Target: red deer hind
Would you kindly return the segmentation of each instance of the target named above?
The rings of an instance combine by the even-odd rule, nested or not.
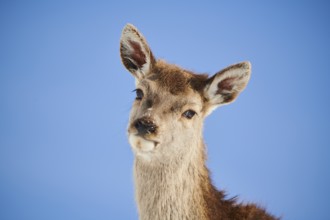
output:
[[[120,50],[122,62],[129,72],[135,77],[136,85],[136,97],[131,111],[128,129],[129,142],[135,155],[134,174],[136,197],[140,220],[272,220],[276,218],[254,204],[239,204],[233,199],[226,199],[223,191],[219,191],[212,185],[209,172],[205,164],[206,158],[202,130],[205,117],[211,113],[216,107],[233,102],[246,86],[250,78],[251,64],[247,61],[227,67],[209,78],[205,75],[199,75],[167,63],[154,57],[143,35],[133,26],[133,25],[127,24],[123,30],[120,43]]]

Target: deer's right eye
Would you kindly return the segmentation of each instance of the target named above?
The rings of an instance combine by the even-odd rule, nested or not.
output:
[[[142,90],[141,89],[137,89],[135,90],[136,94],[136,100],[142,100],[142,99],[144,95]]]

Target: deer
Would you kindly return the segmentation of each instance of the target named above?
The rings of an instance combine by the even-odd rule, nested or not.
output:
[[[123,65],[135,77],[136,96],[130,113],[128,127],[128,139],[134,155],[134,168],[135,198],[137,205],[139,219],[144,220],[257,220],[273,220],[278,218],[266,212],[264,208],[252,203],[238,203],[236,197],[227,199],[226,192],[217,189],[212,183],[209,171],[206,165],[206,147],[203,140],[203,121],[214,110],[220,106],[232,103],[245,88],[250,78],[251,66],[250,62],[243,62],[232,65],[218,72],[210,77],[204,74],[199,74],[183,69],[176,65],[170,64],[163,60],[155,58],[145,38],[133,24],[127,24],[123,29],[120,41],[120,55]]]

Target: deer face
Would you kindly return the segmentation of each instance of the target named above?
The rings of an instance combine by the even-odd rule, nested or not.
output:
[[[196,91],[189,86],[189,78],[182,78],[183,82],[178,82],[177,74],[184,74],[181,69],[169,66],[164,63],[158,63],[157,66],[162,66],[162,68],[153,68],[156,72],[140,80],[137,80],[136,91],[136,96],[131,113],[128,131],[129,135],[129,141],[137,155],[146,157],[146,155],[161,158],[172,157],[169,155],[177,155],[180,153],[186,153],[187,148],[182,147],[187,143],[190,143],[194,137],[200,137],[202,121],[204,116],[203,109],[203,99],[198,91]],[[168,85],[164,84],[162,77],[168,77],[167,80],[174,81]],[[182,90],[177,90],[182,85],[177,84],[184,83]],[[176,72],[166,72],[170,68]]]
[[[153,160],[169,161],[176,157],[182,158],[182,155],[188,155],[196,151],[193,146],[201,146],[202,127],[204,118],[217,106],[232,102],[245,87],[248,81],[250,74],[250,64],[246,62],[231,66],[219,72],[209,79],[206,75],[198,75],[162,61],[156,61],[142,34],[132,25],[127,25],[124,29],[122,34],[120,50],[123,63],[136,79],[136,97],[131,111],[128,129],[129,141],[137,157],[140,157],[148,161]]]

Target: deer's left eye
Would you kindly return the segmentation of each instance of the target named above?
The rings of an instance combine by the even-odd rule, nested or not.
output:
[[[185,118],[189,119],[193,118],[196,114],[196,112],[192,110],[188,110],[186,111],[182,114]]]
[[[141,89],[137,89],[135,90],[136,94],[136,100],[142,100],[142,99],[144,95],[142,90]]]

